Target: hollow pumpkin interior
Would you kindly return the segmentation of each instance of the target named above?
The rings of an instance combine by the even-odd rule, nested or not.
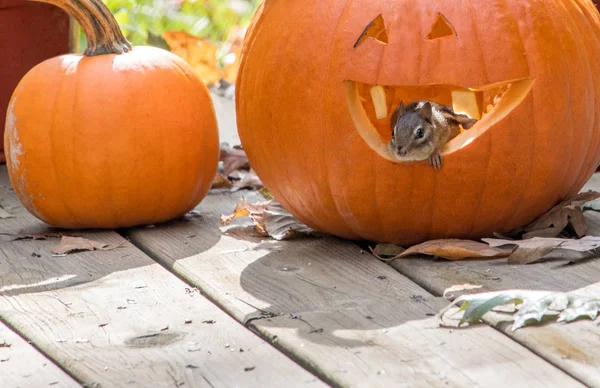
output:
[[[348,108],[356,129],[368,146],[384,158],[395,163],[408,163],[397,159],[389,150],[387,144],[391,139],[391,131],[390,122],[393,112],[399,107],[401,102],[407,103],[418,100],[428,100],[452,106],[455,112],[465,114],[478,120],[476,124],[447,143],[442,151],[442,155],[447,155],[457,151],[469,144],[500,121],[516,108],[528,95],[534,83],[534,78],[523,78],[471,88],[448,84],[412,85],[372,85],[349,80],[345,81],[345,89]]]

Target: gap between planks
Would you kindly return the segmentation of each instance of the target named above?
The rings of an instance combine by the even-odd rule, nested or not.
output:
[[[132,386],[170,387],[184,385],[194,387],[255,387],[264,386],[319,387],[325,384],[234,320],[212,303],[114,232],[96,232],[67,232],[115,246],[121,245],[119,249],[71,254],[64,257],[51,257],[51,249],[60,239],[11,241],[9,236],[4,235],[0,249],[0,316],[46,355],[87,386],[121,387]],[[16,217],[0,220],[1,231],[7,233],[48,233],[49,229],[25,211],[9,188],[5,170],[3,166],[0,170],[0,206]]]
[[[258,238],[238,221],[235,225],[220,229],[219,215],[232,212],[239,197],[245,194],[250,202],[261,199],[253,192],[231,194],[213,190],[198,208],[199,216],[190,217],[152,228],[135,228],[128,231],[131,241],[167,268],[198,288],[237,320],[246,323],[270,342],[333,386],[368,387],[413,386],[417,387],[482,385],[488,387],[529,384],[533,386],[580,386],[579,382],[509,338],[485,325],[464,330],[439,329],[432,315],[448,303],[442,298],[436,298],[389,266],[360,251],[353,243],[332,237],[303,239],[281,242]]]
[[[573,261],[567,256],[564,260],[543,262],[529,265],[508,265],[506,259],[490,260],[470,260],[454,262],[429,258],[420,258],[396,260],[390,263],[392,267],[415,282],[434,295],[443,295],[445,288],[464,283],[483,286],[464,293],[474,293],[512,289],[529,289],[555,291],[568,291],[581,290],[599,299],[600,297],[600,261],[597,256]],[[586,320],[565,324],[550,324],[542,326],[525,328],[513,332],[506,316],[495,313],[489,313],[484,317],[484,321],[589,386],[600,387],[600,355],[597,350],[600,346],[600,329],[596,323]],[[588,235],[600,237],[600,213],[591,210],[584,213],[588,226]],[[593,190],[600,191],[600,174],[595,174],[581,191]],[[458,296],[462,293],[458,292],[453,296]]]

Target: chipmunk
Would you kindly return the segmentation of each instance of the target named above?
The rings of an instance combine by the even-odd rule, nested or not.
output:
[[[464,129],[470,129],[477,121],[464,114],[456,114],[451,107],[434,102],[421,100],[412,102],[405,106],[403,101],[393,114],[391,119],[392,139],[388,145],[390,151],[399,161],[416,161],[429,160],[429,164],[437,171],[441,169],[442,159],[440,151],[447,142],[461,133],[460,125]]]

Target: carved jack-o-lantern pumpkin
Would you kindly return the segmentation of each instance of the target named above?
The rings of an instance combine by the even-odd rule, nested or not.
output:
[[[422,2],[411,0],[343,0],[321,1],[267,0],[258,12],[247,34],[237,85],[238,124],[242,143],[256,172],[278,200],[299,219],[310,226],[339,236],[405,244],[443,237],[472,238],[510,230],[528,224],[559,201],[579,191],[600,162],[600,15],[590,0],[558,0],[550,2],[527,0],[507,0],[499,3],[476,0],[442,0]],[[390,153],[387,144],[391,137],[390,118],[401,101],[407,102],[425,99],[448,105],[479,120],[477,124],[449,142],[443,150],[444,163],[438,173],[425,162],[399,162]]]

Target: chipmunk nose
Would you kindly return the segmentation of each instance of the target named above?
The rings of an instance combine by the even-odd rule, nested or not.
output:
[[[405,156],[406,154],[406,150],[401,146],[397,146],[397,153],[401,156]]]

